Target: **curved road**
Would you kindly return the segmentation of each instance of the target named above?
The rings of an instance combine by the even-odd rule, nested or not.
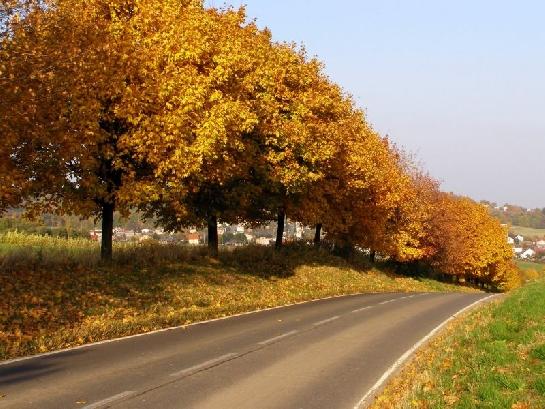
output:
[[[484,294],[376,294],[341,297],[276,309],[115,341],[17,361],[0,363],[0,404],[0,408],[79,409],[118,408],[202,409],[343,408],[365,407],[368,402],[359,402],[398,358],[436,327],[458,311],[488,296]]]

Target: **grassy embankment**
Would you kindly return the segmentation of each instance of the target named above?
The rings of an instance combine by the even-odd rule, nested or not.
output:
[[[218,262],[205,257],[204,249],[147,244],[141,245],[116,245],[113,265],[101,265],[98,259],[98,244],[82,239],[69,240],[9,233],[0,236],[0,360],[112,338],[268,307],[329,296],[362,292],[457,291],[476,291],[431,280],[398,276],[384,269],[371,267],[363,260],[348,261],[308,247],[289,246],[278,254],[270,248],[248,247],[222,252]]]
[[[389,384],[384,392],[374,403],[373,409],[394,408],[443,408],[540,409],[545,408],[545,281],[541,280],[530,283],[506,296],[505,300],[498,301],[469,313],[463,318],[452,323],[443,333],[417,354],[413,361]]]

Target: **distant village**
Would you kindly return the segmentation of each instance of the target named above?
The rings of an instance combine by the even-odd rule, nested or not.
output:
[[[139,230],[133,230],[119,227],[114,229],[114,233],[113,240],[117,242],[143,242],[152,240],[164,245],[173,244],[182,244],[192,246],[197,246],[206,244],[208,239],[206,229],[189,228],[177,233],[169,233],[160,228],[143,228]],[[238,246],[251,245],[270,246],[275,244],[276,232],[276,223],[270,223],[270,224],[252,228],[241,224],[234,225],[220,224],[218,228],[219,244],[225,246]],[[285,242],[289,242],[303,240],[312,240],[314,236],[314,229],[308,228],[297,222],[287,222],[284,233],[284,238]],[[89,231],[89,235],[92,240],[100,241],[102,233],[99,229]]]
[[[545,262],[545,235],[538,234],[539,231],[545,231],[545,208],[529,208],[513,205],[507,205],[499,206],[495,203],[484,201],[480,202],[488,208],[492,215],[499,219],[503,226],[509,230],[507,238],[507,242],[512,246],[515,257],[522,260]],[[536,234],[529,236],[525,236],[517,232],[516,226],[524,226],[532,229],[536,229]],[[510,226],[513,226],[512,231]]]
[[[508,243],[512,245],[515,256],[520,259],[524,260],[545,261],[545,240],[542,239],[538,240],[527,240],[524,236],[512,234],[510,233],[507,238]]]

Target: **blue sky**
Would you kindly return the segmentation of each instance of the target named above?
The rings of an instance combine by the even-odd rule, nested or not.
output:
[[[225,1],[209,0],[209,5],[246,5],[248,17],[255,18],[259,25],[271,29],[276,40],[303,43],[310,54],[318,56],[325,64],[327,73],[353,95],[375,128],[416,155],[432,175],[442,181],[443,190],[468,195],[476,199],[515,203],[530,207],[545,207],[545,31],[545,2],[524,0],[514,1],[469,0],[447,1],[339,0],[335,2],[319,0],[237,0]]]

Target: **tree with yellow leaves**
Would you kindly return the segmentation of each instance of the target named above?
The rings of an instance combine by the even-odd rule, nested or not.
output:
[[[373,255],[375,251],[385,251],[388,222],[404,198],[403,194],[407,180],[396,151],[392,149],[387,140],[382,138],[368,126],[361,112],[354,111],[351,120],[344,124],[344,135],[340,159],[336,164],[328,191],[327,208],[320,216],[330,239],[334,241],[343,253],[350,252],[354,246],[369,249]]]
[[[398,187],[399,193],[398,200],[388,216],[382,233],[378,239],[377,250],[390,257],[398,263],[413,266],[417,262],[432,255],[435,250],[428,239],[428,232],[430,228],[430,219],[434,209],[434,201],[439,192],[439,184],[422,170],[407,154],[396,148],[403,172],[399,176],[400,183]]]
[[[178,176],[177,185],[190,187],[187,193],[178,195],[170,205],[162,199],[150,206],[162,222],[172,223],[176,217],[179,224],[187,224],[208,220],[209,237],[213,237],[217,220],[258,223],[278,218],[277,247],[281,246],[286,212],[297,213],[301,199],[312,185],[317,185],[323,179],[328,162],[335,157],[342,134],[339,118],[346,115],[346,99],[338,87],[334,86],[321,72],[321,65],[315,60],[307,60],[305,55],[290,45],[272,43],[267,32],[258,32],[251,25],[245,28],[246,43],[240,39],[240,29],[230,36],[239,36],[238,45],[247,48],[239,49],[234,53],[245,55],[241,71],[239,63],[233,66],[237,81],[230,79],[222,89],[222,98],[236,100],[239,105],[250,108],[243,118],[254,118],[245,129],[230,128],[223,131],[224,138],[216,142],[211,155],[203,156],[200,175]],[[217,242],[209,240],[211,254],[217,254]]]
[[[308,120],[311,124],[309,128],[312,144],[308,147],[316,152],[322,149],[324,154],[312,167],[314,177],[301,184],[285,201],[287,211],[292,219],[316,227],[315,242],[316,246],[320,245],[321,233],[324,226],[332,231],[333,225],[337,225],[340,219],[336,207],[345,193],[349,176],[346,174],[352,139],[359,138],[366,140],[365,125],[362,112],[356,109],[350,97],[344,94],[340,88],[323,78],[319,86],[312,87],[319,96],[308,100],[313,103],[311,116]],[[373,155],[372,150],[367,150],[367,146],[359,153],[363,155]]]
[[[3,115],[0,121],[0,132],[2,139],[0,146],[0,213],[9,207],[19,205],[23,199],[28,184],[22,168],[28,163],[27,158],[21,155],[15,156],[13,150],[15,143],[14,133],[8,127],[8,121],[14,113],[13,108],[17,96],[2,92],[0,100],[0,109]],[[0,0],[0,88],[7,90],[12,79],[5,63],[8,57],[8,53],[12,52],[8,46],[14,27],[23,27],[26,23],[25,18],[34,10],[38,9],[41,2],[32,0]],[[16,58],[24,59],[23,49]]]
[[[153,200],[142,203],[141,207],[148,216],[153,216],[169,230],[177,230],[185,226],[207,224],[208,228],[208,240],[210,256],[218,256],[217,222],[240,222],[249,219],[250,210],[260,208],[254,202],[260,195],[258,175],[260,158],[259,146],[261,142],[256,131],[258,121],[257,114],[258,94],[262,92],[260,84],[263,80],[265,65],[273,48],[269,32],[260,30],[252,23],[246,23],[243,10],[220,12],[208,10],[209,15],[222,27],[221,47],[214,51],[214,59],[208,70],[210,88],[202,105],[204,112],[203,119],[193,131],[197,139],[186,155],[179,155],[174,148],[170,150],[161,134],[148,136],[148,142],[161,148],[146,157],[162,170],[157,176],[155,191],[161,193]],[[199,163],[199,172],[179,172],[186,166],[189,159]],[[176,140],[168,142],[175,146]],[[146,156],[146,145],[142,151]]]
[[[287,213],[293,212],[294,217],[300,204],[301,197],[306,195],[311,187],[322,182],[328,165],[338,153],[337,146],[343,135],[339,131],[339,120],[345,113],[345,98],[340,89],[331,83],[322,72],[322,65],[317,60],[308,60],[304,51],[298,51],[291,45],[281,44],[275,46],[271,57],[266,65],[256,104],[258,120],[256,135],[259,140],[258,156],[255,161],[261,179],[260,183],[262,187],[261,206],[271,218],[275,216],[278,224],[276,243],[277,249],[282,246],[284,224]]]
[[[242,132],[254,125],[254,116],[244,104],[229,96],[223,97],[222,87],[235,80],[235,87],[244,87],[245,83],[237,82],[232,66],[244,57],[235,50],[238,37],[232,37],[241,19],[239,13],[229,10],[223,12],[205,9],[200,1],[158,0],[94,0],[83,2],[72,0],[57,0],[49,3],[47,8],[33,10],[19,23],[13,25],[13,35],[3,41],[1,60],[4,81],[2,89],[2,116],[9,118],[2,126],[11,147],[2,156],[11,158],[24,180],[31,182],[28,205],[38,211],[47,210],[102,217],[103,234],[102,255],[105,260],[112,257],[113,209],[125,211],[132,206],[160,198],[156,181],[161,179],[167,188],[184,191],[179,178],[198,173],[204,161],[217,154],[219,145],[228,143],[227,136],[230,132]]]
[[[485,207],[467,198],[442,193],[435,204],[429,232],[430,241],[435,248],[435,252],[430,259],[431,265],[437,270],[459,279],[479,284],[487,284],[502,288],[512,288],[518,285],[519,279],[518,272],[512,265],[513,252],[506,240],[507,232],[488,212]]]

